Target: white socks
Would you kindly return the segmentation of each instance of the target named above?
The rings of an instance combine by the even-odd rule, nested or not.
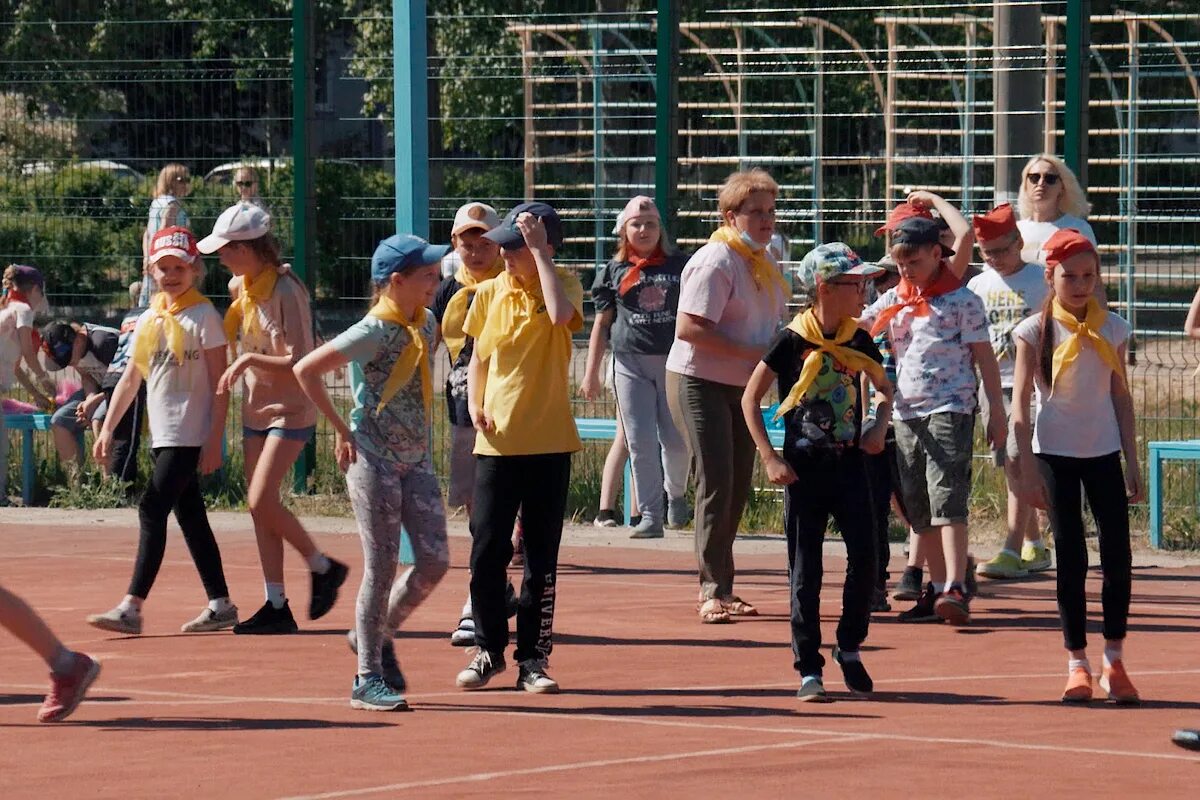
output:
[[[140,616],[143,602],[143,598],[138,598],[131,595],[126,595],[118,605],[117,608],[123,612],[135,616]]]
[[[331,568],[331,563],[328,557],[320,551],[315,551],[307,560],[310,571],[319,574],[324,574]]]
[[[1123,641],[1106,641],[1103,659],[1104,666],[1111,666],[1122,658],[1123,645]]]
[[[1083,659],[1069,658],[1068,663],[1068,672],[1069,674],[1077,669],[1085,669],[1090,675],[1091,671],[1088,659],[1084,658]]]
[[[275,583],[267,582],[265,585],[266,600],[276,609],[280,609],[286,604],[285,585],[282,583]]]
[[[224,612],[233,607],[233,605],[228,597],[222,597],[220,598],[213,599],[208,602],[208,608],[216,614]]]

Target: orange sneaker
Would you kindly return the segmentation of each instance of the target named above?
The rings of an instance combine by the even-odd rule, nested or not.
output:
[[[1088,669],[1083,667],[1078,667],[1070,670],[1068,680],[1061,699],[1065,703],[1084,703],[1089,701],[1093,698],[1092,675]]]
[[[1118,660],[1110,665],[1106,664],[1103,668],[1099,683],[1101,688],[1107,692],[1109,699],[1119,704],[1135,705],[1140,703],[1140,697],[1124,668],[1122,660]]]

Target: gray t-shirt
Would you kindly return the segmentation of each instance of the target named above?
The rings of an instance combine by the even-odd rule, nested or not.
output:
[[[358,450],[373,458],[398,464],[413,466],[429,456],[429,435],[420,380],[420,370],[380,411],[376,412],[382,391],[394,364],[412,340],[405,327],[368,315],[334,339],[330,345],[360,367],[362,378],[354,384],[355,407],[350,416],[350,424]],[[432,313],[427,313],[422,333],[426,341],[427,351],[432,359],[435,319]]]
[[[643,269],[639,281],[623,295],[619,294],[620,283],[630,270],[631,264],[627,261],[620,262],[610,261],[598,270],[592,288],[592,297],[597,313],[615,308],[615,316],[611,330],[611,347],[614,352],[644,355],[666,355],[670,350],[675,338],[676,317],[679,301],[681,275],[689,257],[684,253],[672,253],[662,265]]]

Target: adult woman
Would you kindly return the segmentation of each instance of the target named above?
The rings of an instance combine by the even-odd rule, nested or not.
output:
[[[171,162],[161,169],[155,186],[155,195],[150,206],[147,225],[143,235],[143,275],[138,307],[148,307],[158,287],[150,268],[149,258],[150,244],[158,231],[168,227],[190,228],[190,218],[179,201],[191,193],[190,173],[186,165]]]
[[[1098,243],[1090,224],[1084,219],[1090,207],[1083,190],[1070,168],[1057,156],[1043,153],[1030,159],[1022,171],[1018,200],[1019,220],[1017,224],[1023,241],[1022,258],[1025,263],[1044,263],[1040,254],[1043,244],[1060,229],[1071,228],[1078,230],[1094,245]]]
[[[243,165],[236,170],[234,176],[234,185],[237,191],[240,202],[253,204],[270,214],[270,209],[260,195],[260,188],[257,170],[252,167]]]
[[[779,186],[764,170],[756,169],[731,174],[717,195],[722,224],[703,247],[690,259],[682,274],[675,340],[667,360],[667,395],[673,419],[685,438],[692,459],[696,483],[695,531],[700,583],[699,616],[704,623],[729,623],[732,615],[754,615],[756,610],[733,594],[734,566],[731,548],[750,489],[755,449],[739,405],[744,387],[775,332],[791,292],[768,248],[775,226],[775,203]]]

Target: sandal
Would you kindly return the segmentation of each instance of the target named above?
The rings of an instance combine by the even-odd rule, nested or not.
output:
[[[727,613],[733,616],[757,616],[758,612],[755,607],[736,596],[731,596],[721,601]]]
[[[700,605],[698,611],[701,622],[705,624],[724,624],[732,622],[731,616],[724,603],[719,598],[710,598]]]

